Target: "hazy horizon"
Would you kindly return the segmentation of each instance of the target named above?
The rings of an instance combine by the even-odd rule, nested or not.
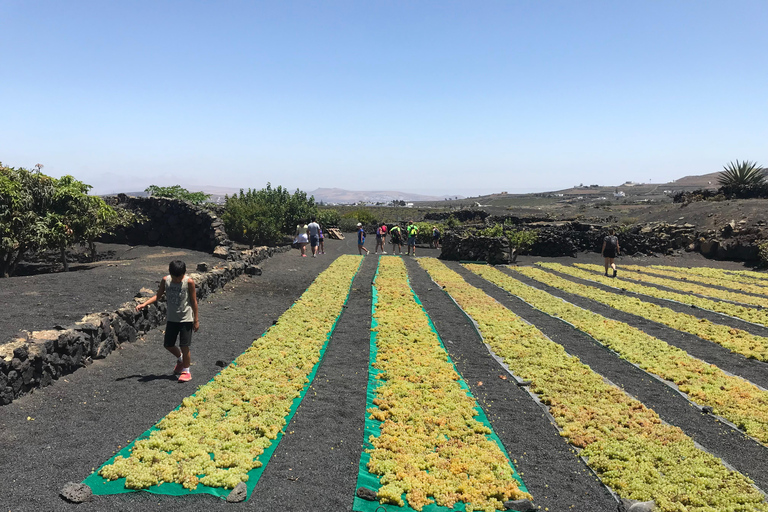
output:
[[[7,77],[0,84],[3,122],[0,126],[0,162],[30,168],[40,162],[51,176],[70,174],[93,186],[96,193],[178,184],[262,188],[268,182],[291,189],[313,190],[328,185],[351,190],[391,189],[431,195],[475,195],[504,191],[522,193],[567,188],[575,183],[668,182],[684,176],[715,172],[734,159],[768,162],[765,85],[768,81],[768,3],[758,0],[727,2],[611,2],[607,0],[564,1],[408,2],[397,1],[255,2],[200,3],[139,1],[126,3],[85,0],[74,2],[0,2],[0,54]]]

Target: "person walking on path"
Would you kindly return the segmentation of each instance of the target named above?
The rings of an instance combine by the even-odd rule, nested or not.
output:
[[[615,230],[611,228],[608,235],[604,238],[601,253],[604,258],[605,276],[608,276],[608,272],[609,268],[612,268],[612,277],[616,278],[617,270],[614,259],[620,253],[620,249],[618,239],[615,235]]]
[[[370,252],[364,247],[365,239],[366,234],[364,228],[362,227],[362,223],[358,222],[357,227],[358,228],[357,235],[358,251],[361,256],[364,250],[366,255]]]
[[[437,226],[433,226],[432,235],[432,245],[434,249],[439,249],[439,246],[440,232]]]
[[[151,304],[161,300],[165,295],[167,302],[167,319],[164,337],[164,347],[176,357],[177,361],[173,371],[178,377],[178,382],[186,382],[191,380],[190,366],[191,362],[190,346],[193,331],[197,332],[199,328],[199,319],[195,283],[193,279],[186,274],[186,264],[180,260],[174,260],[169,265],[169,274],[162,279],[156,294],[143,303],[136,306],[136,310],[140,311]],[[179,347],[176,346],[177,336],[179,340]]]
[[[385,243],[387,228],[385,223],[383,223],[376,229],[376,246],[374,251],[375,255],[381,247],[381,254],[387,254],[385,250]]]
[[[413,256],[415,256],[416,238],[419,231],[418,227],[412,222],[414,221],[409,221],[407,228],[408,239],[407,244],[407,255],[411,255],[411,250],[413,250]]]
[[[299,247],[301,252],[301,257],[306,257],[306,246],[309,240],[308,235],[308,226],[304,224],[303,228],[299,225],[297,225],[297,228],[295,240]]]
[[[318,250],[319,243],[320,227],[313,216],[309,225],[307,226],[308,230],[310,246],[312,251],[312,258],[316,257]]]
[[[319,230],[319,253],[321,254],[325,254],[324,249],[324,235],[321,227]]]
[[[390,231],[393,254],[401,254],[402,248],[402,232],[401,227],[396,223]]]

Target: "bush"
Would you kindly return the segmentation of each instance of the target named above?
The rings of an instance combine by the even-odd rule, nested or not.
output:
[[[317,215],[317,207],[312,196],[308,198],[305,192],[297,190],[292,195],[280,186],[274,189],[268,183],[266,188],[257,191],[250,189],[246,192],[240,191],[239,195],[225,196],[225,212],[222,216],[228,235],[235,240],[246,243],[252,247],[256,244],[275,245],[281,243],[283,236],[293,236],[296,224],[304,224]]]
[[[511,246],[515,249],[515,252],[519,254],[524,253],[534,245],[538,239],[538,232],[534,230],[511,230],[507,232],[507,237]]]
[[[758,263],[759,267],[764,268],[768,268],[768,240],[763,240],[757,244],[758,250]]]
[[[377,218],[373,214],[373,213],[366,209],[361,208],[345,213],[341,218],[354,219],[355,221],[355,226],[357,222],[361,222],[364,226],[369,225],[373,225],[377,224]]]
[[[344,216],[339,221],[338,225],[342,232],[356,232],[358,228],[357,227],[358,220],[354,217],[348,216]]]
[[[317,221],[323,228],[330,227],[335,227],[339,226],[341,216],[338,210],[332,209],[320,209],[317,214]]]
[[[162,187],[154,185],[151,185],[144,191],[151,196],[183,200],[191,202],[194,204],[200,204],[205,202],[212,196],[201,191],[197,192],[191,192],[179,185],[175,185],[170,187]]]

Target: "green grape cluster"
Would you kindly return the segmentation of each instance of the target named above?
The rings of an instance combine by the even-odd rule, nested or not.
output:
[[[575,295],[581,296],[607,305],[615,309],[639,316],[697,336],[720,345],[744,356],[768,362],[768,338],[755,335],[743,330],[724,325],[712,323],[708,320],[674,310],[649,302],[643,301],[636,297],[622,295],[601,290],[595,287],[573,282],[541,269],[532,267],[510,267],[510,269],[540,282]]]
[[[622,276],[635,281],[657,285],[680,292],[702,295],[708,297],[727,301],[750,305],[763,307],[768,306],[768,298],[749,295],[732,291],[721,290],[706,286],[702,286],[686,280],[679,280],[656,277],[650,274],[629,270],[633,268],[637,270],[645,267],[629,266],[622,267]],[[602,271],[603,267],[591,264],[575,264],[575,266],[585,269],[595,271]]]
[[[125,488],[143,489],[166,482],[178,483],[189,489],[195,489],[199,484],[230,489],[248,480],[248,471],[263,465],[258,459],[284,427],[293,402],[302,392],[347,298],[352,280],[362,260],[359,256],[342,256],[329,266],[267,332],[209,383],[199,388],[194,395],[183,399],[181,406],[160,421],[149,437],[135,442],[128,457],[117,456],[112,463],[102,467],[98,473],[108,481],[126,477]]]
[[[760,295],[768,295],[768,283],[761,281],[747,278],[738,281],[734,281],[733,276],[729,277],[723,277],[717,274],[709,275],[703,275],[689,272],[690,269],[683,269],[675,267],[661,266],[651,266],[628,265],[621,267],[634,272],[649,273],[671,279],[690,281],[695,283],[721,287],[732,290],[737,292]]]
[[[531,497],[519,488],[511,464],[499,446],[488,437],[492,430],[475,419],[477,404],[467,389],[462,387],[459,376],[431,326],[424,310],[416,301],[407,280],[407,273],[401,258],[385,257],[380,259],[375,285],[378,295],[375,311],[377,356],[373,366],[379,370],[380,381],[372,407],[368,411],[371,418],[381,421],[380,435],[371,437],[369,471],[380,476],[381,487],[377,494],[380,502],[402,506],[406,503],[417,511],[431,503],[452,508],[456,502],[466,503],[466,510],[504,510],[503,501]]]
[[[675,301],[680,303],[692,305],[700,308],[720,313],[764,326],[768,326],[768,311],[731,303],[723,302],[696,296],[680,291],[671,291],[635,283],[629,280],[612,278],[603,276],[603,267],[578,264],[574,266],[567,266],[554,263],[537,262],[537,265],[586,280],[591,280],[610,287],[620,286],[623,290],[662,299]],[[593,270],[588,271],[578,267],[583,267]]]
[[[727,469],[720,460],[696,447],[693,441],[678,428],[663,423],[656,413],[614,386],[607,384],[600,376],[552,341],[480,290],[470,285],[456,273],[434,258],[420,258],[419,263],[476,323],[483,338],[517,376],[532,381],[531,388],[548,407],[565,437],[574,445],[583,449],[582,453],[603,482],[622,497],[641,501],[654,500],[659,510],[665,512],[753,511],[766,512],[768,507],[761,494],[744,475]],[[502,283],[501,275],[518,282],[490,267],[468,264],[471,270],[495,282]]]
[[[743,378],[726,374],[717,367],[690,356],[686,352],[625,323],[609,319],[566,302],[543,291],[527,285],[492,267],[469,264],[468,268],[509,292],[518,296],[536,308],[550,315],[563,319],[618,353],[623,358],[637,365],[646,371],[673,382],[695,402],[713,407],[715,413],[726,418],[763,443],[768,442],[768,393]]]

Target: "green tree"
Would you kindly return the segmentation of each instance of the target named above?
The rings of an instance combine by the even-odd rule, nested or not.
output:
[[[317,221],[323,228],[328,227],[336,227],[339,225],[341,218],[339,211],[335,209],[319,209],[317,216]]]
[[[154,185],[150,185],[145,191],[148,195],[155,197],[161,197],[188,201],[194,204],[201,204],[207,201],[212,196],[201,191],[197,192],[192,192],[178,185],[167,187],[162,187]]]
[[[303,224],[318,213],[313,197],[307,197],[306,193],[297,189],[295,193],[291,194],[281,186],[273,189],[269,182],[265,189],[243,191],[230,197],[226,196],[225,212],[222,217],[228,234],[234,239],[248,244],[252,247],[257,243],[273,245],[280,243],[283,236],[294,234],[296,223]]]
[[[113,229],[122,223],[132,222],[134,215],[128,212],[118,213],[100,198],[86,194],[92,188],[69,175],[56,179],[42,174],[39,163],[34,171],[5,167],[0,164],[0,233],[2,240],[0,244],[0,274],[7,276],[12,275],[25,252],[52,249],[60,251],[65,270],[69,270],[65,255],[66,249],[76,244],[87,245],[91,251],[91,256],[95,256],[94,242],[100,235]]]
[[[47,220],[44,214],[50,207],[54,191],[54,180],[41,172],[42,165],[36,166],[36,170],[7,167],[0,164],[0,275],[7,277],[13,274],[24,253],[29,250],[33,251],[45,247],[47,240]]]
[[[119,225],[125,225],[131,223],[135,220],[135,215],[125,210],[117,211],[108,205],[100,197],[88,195],[88,191],[93,187],[67,175],[59,179],[54,179],[54,192],[50,208],[46,215],[48,227],[48,248],[60,251],[64,270],[68,272],[68,263],[66,259],[66,250],[75,245],[87,246],[92,260],[96,258],[95,240],[104,233],[110,232]]]

